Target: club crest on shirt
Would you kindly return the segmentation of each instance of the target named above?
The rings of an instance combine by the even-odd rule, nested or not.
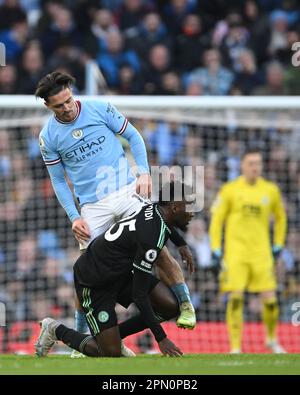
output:
[[[45,147],[45,143],[42,137],[39,137],[39,144],[40,148],[41,148]]]
[[[100,311],[98,315],[98,320],[102,323],[106,323],[109,319],[109,314],[105,311]]]
[[[264,196],[261,201],[262,203],[262,204],[266,205],[269,204],[270,200],[268,196]]]
[[[82,138],[83,134],[83,130],[81,129],[76,129],[74,130],[73,130],[72,134],[73,138],[78,139]]]

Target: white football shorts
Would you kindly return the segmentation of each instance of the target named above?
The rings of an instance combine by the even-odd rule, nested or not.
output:
[[[143,198],[136,193],[136,180],[134,183],[124,186],[118,191],[113,192],[103,199],[97,202],[83,205],[81,212],[81,216],[87,223],[89,227],[91,238],[85,242],[79,243],[80,250],[86,249],[90,242],[95,238],[106,231],[110,227],[119,220],[132,214],[140,211],[142,207],[152,202],[151,201]]]

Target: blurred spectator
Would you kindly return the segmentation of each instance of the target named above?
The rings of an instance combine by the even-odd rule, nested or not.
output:
[[[231,14],[231,19],[228,23],[228,31],[225,35],[221,43],[220,48],[221,53],[223,61],[225,66],[232,69],[237,72],[242,68],[239,62],[240,53],[247,48],[249,40],[249,34],[243,23],[241,18],[239,14]]]
[[[279,53],[287,48],[288,40],[287,42],[288,20],[288,16],[286,12],[281,10],[276,10],[271,13],[270,17],[271,31],[270,41],[268,50],[270,55],[274,58],[278,57]]]
[[[182,25],[182,29],[181,33],[177,38],[176,43],[175,54],[175,58],[176,66],[183,72],[187,72],[201,66],[201,61],[204,49],[209,45],[209,38],[203,35],[202,28],[202,23],[199,15],[194,14],[190,14],[185,17]]]
[[[275,62],[268,63],[266,70],[266,81],[265,85],[257,87],[253,92],[254,95],[263,95],[267,96],[268,95],[272,96],[281,95],[288,95],[288,90],[284,83],[284,75],[283,68],[279,62]]]
[[[76,26],[71,12],[68,8],[61,8],[55,12],[51,16],[51,24],[45,31],[40,38],[43,51],[45,58],[49,58],[53,53],[57,47],[62,45],[62,44],[71,46],[77,48],[81,48],[83,45],[83,36]]]
[[[92,24],[90,28],[90,32],[87,36],[85,47],[86,51],[94,57],[96,57],[99,50],[105,47],[107,39],[107,35],[109,32],[118,31],[118,26],[114,22],[112,13],[106,9],[97,9],[92,16]]]
[[[186,95],[191,96],[198,96],[203,95],[203,88],[200,82],[195,80],[195,81],[192,80],[188,82],[185,92]]]
[[[162,44],[166,46],[170,49],[172,49],[172,41],[169,35],[165,26],[162,22],[160,17],[158,13],[152,12],[145,15],[142,22],[137,26],[127,30],[125,35],[127,39],[127,46],[135,50],[143,61],[147,61],[147,57],[150,49],[157,44]]]
[[[142,0],[123,0],[121,8],[117,11],[116,15],[119,27],[123,31],[129,28],[137,26],[140,22],[147,11],[151,10],[151,1],[145,2]]]
[[[145,137],[150,150],[158,153],[158,157],[160,165],[171,165],[175,164],[177,156],[178,156],[184,147],[185,139],[188,132],[187,127],[176,123],[171,123],[159,122],[154,130],[147,129],[144,131]]]
[[[180,95],[182,94],[182,90],[181,81],[177,73],[171,71],[162,75],[161,82],[161,90],[160,94],[165,95]]]
[[[36,43],[32,42],[24,51],[22,56],[21,63],[19,70],[19,76],[23,76],[18,83],[18,90],[20,94],[34,94],[37,84],[42,77],[44,72],[44,64],[43,55],[39,45]]]
[[[181,26],[184,19],[187,15],[195,11],[196,3],[194,0],[171,0],[164,8],[163,12],[165,23],[167,24],[168,28],[171,33],[176,35],[180,33]]]
[[[270,28],[269,19],[267,14],[261,11],[260,7],[257,1],[253,0],[245,0],[243,6],[243,18],[247,29],[250,35],[249,40],[249,47],[254,51],[257,62],[259,66],[264,62],[268,60],[268,47],[270,40]]]
[[[263,77],[262,73],[258,71],[256,63],[254,54],[251,50],[245,49],[240,52],[238,61],[239,65],[239,70],[236,75],[234,82],[234,86],[238,87],[241,91],[241,94],[246,95],[250,95],[255,88],[263,83]]]
[[[220,151],[218,164],[219,172],[219,178],[224,182],[228,181],[233,180],[239,176],[240,172],[240,157],[242,150],[240,141],[238,141],[236,136],[231,136],[228,141],[224,149]]]
[[[4,44],[6,49],[6,62],[12,62],[17,61],[25,45],[29,31],[27,22],[25,17],[24,19],[20,19],[13,22],[12,26],[6,30],[0,31],[0,42]]]
[[[60,0],[46,0],[42,2],[41,7],[41,11],[42,11],[36,27],[36,32],[39,37],[48,29],[50,28],[51,24],[63,8],[62,3]]]
[[[18,0],[3,0],[3,1],[0,7],[0,30],[8,30],[17,22],[25,20],[27,16],[26,13],[20,5]]]
[[[15,94],[17,91],[17,74],[16,67],[12,64],[8,64],[4,67],[0,67],[0,94]]]
[[[119,83],[117,89],[118,94],[125,95],[137,95],[142,93],[143,88],[143,84],[140,76],[129,64],[125,64],[120,67],[119,72]]]
[[[187,86],[191,83],[198,82],[203,88],[203,95],[224,95],[228,93],[232,84],[234,76],[228,69],[222,67],[221,63],[220,52],[216,49],[209,49],[204,52],[204,63],[203,61],[205,67],[197,69],[191,72],[189,76],[187,82]]]
[[[124,47],[124,40],[121,34],[117,31],[112,31],[107,34],[106,46],[103,50],[98,53],[97,60],[98,64],[105,76],[108,83],[110,87],[116,87],[119,82],[119,73],[118,71],[121,66],[125,64],[129,64],[133,68],[135,72],[139,72],[140,68],[140,62],[138,57],[136,53],[132,50],[126,50]]]
[[[76,76],[78,92],[85,92],[85,68],[87,61],[94,59],[103,68],[108,92],[134,94],[174,94],[178,92],[193,96],[206,95],[253,95],[257,86],[262,84],[262,77],[266,63],[277,59],[286,70],[286,89],[293,94],[297,94],[298,74],[290,65],[292,53],[291,48],[292,44],[299,41],[299,25],[300,13],[295,0],[267,2],[253,0],[224,2],[219,0],[204,0],[200,3],[195,0],[146,1],[142,0],[86,0],[78,2],[55,0],[3,0],[0,9],[0,17],[3,21],[0,28],[0,40],[6,45],[7,59],[17,70],[18,89],[12,84],[8,84],[6,93],[30,93],[38,72],[30,70],[29,81],[21,63],[25,62],[28,40],[35,40],[42,48],[44,58],[39,71],[44,74],[55,69],[66,69]],[[131,89],[118,78],[124,72],[119,69],[128,64],[139,82]],[[159,60],[153,62],[152,48],[162,46],[166,48],[167,56],[154,54]],[[182,82],[183,89],[175,84],[175,73]],[[168,65],[157,65],[160,60]],[[139,88],[144,80],[144,89]],[[125,80],[129,77],[125,70]],[[168,58],[167,62],[162,61],[164,57]],[[190,77],[198,74],[196,79]],[[217,60],[213,60],[217,52]]]
[[[1,130],[0,131],[0,176],[1,178],[5,178],[9,176],[10,175],[11,167],[11,163],[10,154],[11,156],[10,143],[9,134],[7,130],[3,129]],[[4,70],[4,68],[0,68],[0,78],[1,76],[1,70]]]
[[[194,219],[190,224],[187,235],[187,242],[193,250],[195,254],[196,262],[199,267],[209,267],[211,264],[211,256],[209,236],[207,230],[205,222],[203,219]]]
[[[159,44],[152,47],[149,53],[149,62],[145,69],[144,74],[143,72],[145,85],[144,86],[144,94],[162,94],[162,74],[171,71],[171,57],[170,52],[166,46]]]

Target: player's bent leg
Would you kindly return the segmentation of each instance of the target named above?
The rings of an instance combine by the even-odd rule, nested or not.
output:
[[[195,311],[192,304],[188,288],[185,282],[183,274],[181,268],[179,264],[171,255],[166,247],[164,247],[156,261],[159,276],[162,282],[172,289],[178,300],[180,307],[180,314],[177,320],[177,326],[182,328],[189,329],[193,329],[196,325],[196,320]]]
[[[152,290],[149,295],[150,300],[154,311],[161,317],[165,320],[169,320],[177,317],[180,312],[178,302],[174,295],[171,291],[164,283],[160,281]]]
[[[230,353],[240,353],[241,351],[242,330],[243,322],[243,292],[231,292],[228,297],[228,300],[226,310],[226,319],[228,332],[229,336],[230,346]]]
[[[96,341],[102,357],[121,357],[122,355],[121,344],[121,339],[118,326],[114,326],[114,327],[109,328],[102,331],[95,336]]]
[[[275,291],[267,291],[261,293],[261,299],[263,308],[262,309],[262,320],[265,326],[266,330],[266,347],[270,349],[274,353],[287,353],[284,349],[279,343],[276,336],[276,331],[279,315],[279,308],[277,299]]]
[[[43,357],[47,356],[54,344],[59,340],[65,344],[81,353],[84,352],[88,356],[95,357],[99,357],[100,355],[97,344],[93,336],[87,335],[82,334],[69,328],[57,321],[51,318],[46,318],[40,322],[41,330],[38,338],[35,344],[36,356]]]
[[[75,312],[74,316],[75,326],[75,330],[79,332],[84,334],[85,333],[89,330],[86,319],[85,312],[84,312],[82,307],[75,292],[74,300],[75,304]],[[85,357],[85,355],[75,350],[73,350],[70,356],[72,358],[81,358]],[[86,248],[81,248],[80,251],[81,256],[86,250]]]

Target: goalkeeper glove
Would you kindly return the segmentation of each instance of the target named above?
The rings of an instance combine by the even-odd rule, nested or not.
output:
[[[279,258],[282,252],[282,247],[278,245],[274,245],[272,248],[272,252],[274,260],[275,263]]]
[[[217,275],[218,275],[221,269],[221,262],[222,254],[221,250],[214,250],[212,251],[211,260],[211,267],[213,272]]]

